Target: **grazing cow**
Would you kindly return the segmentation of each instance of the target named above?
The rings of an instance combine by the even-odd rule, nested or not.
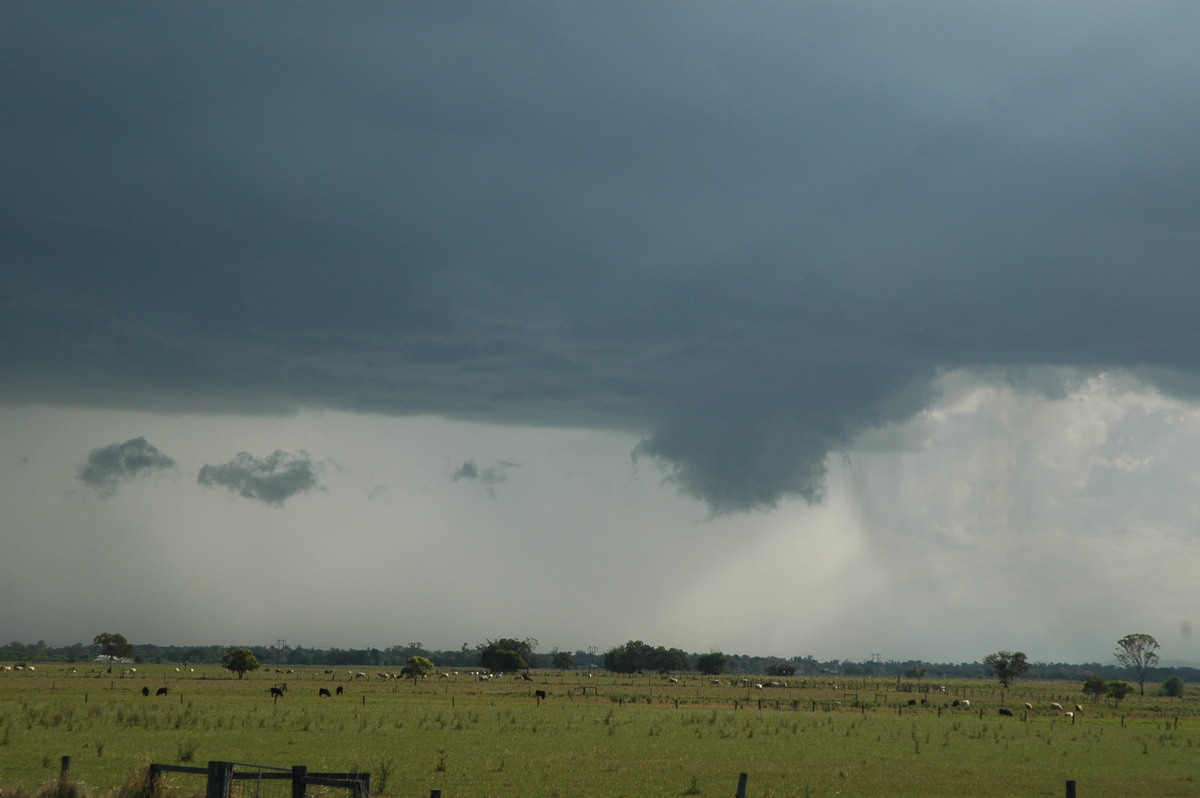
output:
[[[1024,705],[1027,710],[1033,710],[1034,707],[1033,707],[1032,703],[1026,702]]]
[[[319,688],[319,697],[331,697],[331,694],[329,690],[325,688]]]
[[[142,691],[142,696],[147,697],[150,695],[150,691],[148,687],[143,687],[141,691]]]
[[[1075,706],[1075,712],[1077,713],[1081,713],[1083,712],[1083,708],[1081,705],[1077,704]]]
[[[279,687],[272,686],[270,689],[270,693],[273,698],[283,697],[284,693],[283,689]]]
[[[339,685],[336,689],[336,694],[338,695],[342,695],[344,691],[344,687]]]
[[[535,690],[535,698],[539,700],[546,699],[546,691],[542,690]]]
[[[964,708],[970,708],[971,704],[970,700],[964,699],[961,702],[961,706]]]
[[[1010,710],[1005,708],[1000,708],[998,711],[1001,716],[1005,716],[1012,717],[1014,713]]]
[[[156,692],[156,696],[163,696],[169,694],[169,688],[164,686],[157,689]]]
[[[1050,708],[1057,711],[1063,711],[1062,705],[1056,702],[1050,704]]]
[[[1074,718],[1074,713],[1070,711],[1066,711],[1068,712],[1064,712],[1064,717],[1070,718]]]
[[[917,705],[917,700],[915,699],[909,699],[907,703],[908,703],[908,706],[912,707]]]
[[[954,707],[959,707],[961,702],[957,699],[955,699],[952,703],[953,708]]]

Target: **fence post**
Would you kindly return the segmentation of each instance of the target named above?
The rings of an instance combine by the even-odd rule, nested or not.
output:
[[[160,772],[156,764],[149,764],[147,777],[148,793],[149,796],[154,796]]]
[[[1076,798],[1076,782],[1073,780],[1067,780],[1066,783],[1066,798]]]
[[[231,762],[209,761],[208,766],[208,773],[206,791],[206,798],[229,798],[230,794],[234,764]]]
[[[736,798],[746,798],[746,788],[748,777],[747,773],[741,773],[739,777],[739,782],[736,795]]]
[[[359,774],[360,778],[355,780],[354,786],[352,792],[353,798],[369,798],[370,792],[370,772],[364,772]]]
[[[292,798],[305,798],[306,790],[305,778],[307,775],[307,767],[303,765],[294,765],[292,768]]]
[[[60,779],[66,779],[70,772],[72,757],[69,755],[62,755],[61,760]]]

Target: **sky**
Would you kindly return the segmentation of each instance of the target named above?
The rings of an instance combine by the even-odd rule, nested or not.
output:
[[[1118,638],[1137,631],[1155,635],[1165,661],[1200,663],[1200,479],[1200,156],[1200,7],[1189,3],[1002,3],[749,2],[201,5],[7,3],[0,38],[0,342],[0,639],[63,645],[118,631],[134,642],[189,644],[456,648],[502,637],[537,638],[540,650],[605,650],[632,639],[692,651],[860,660],[976,661],[996,650],[1022,650],[1035,662],[1110,662]]]

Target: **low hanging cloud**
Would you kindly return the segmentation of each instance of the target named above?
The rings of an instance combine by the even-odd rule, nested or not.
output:
[[[494,498],[496,485],[507,481],[506,471],[520,465],[510,461],[496,461],[482,468],[472,459],[466,461],[453,473],[452,478],[456,481],[465,480],[479,483],[489,495]]]
[[[46,4],[20,4],[9,13],[6,65],[31,79],[5,87],[0,167],[9,178],[1,207],[0,402],[232,413],[292,412],[301,407],[506,424],[604,429],[641,436],[635,455],[661,464],[669,483],[719,514],[770,509],[785,499],[820,500],[829,456],[871,430],[902,424],[937,400],[939,374],[1129,372],[1177,396],[1200,396],[1195,299],[1200,293],[1200,180],[1193,142],[1200,139],[1200,57],[1188,4],[1109,4],[1083,20],[1050,4],[742,3],[735,5],[571,4],[499,15],[477,0],[460,4],[388,4],[295,12],[284,47],[273,15],[238,6],[177,8],[167,17],[127,5],[100,18]],[[475,466],[460,474],[493,490],[504,474]],[[191,106],[181,115],[175,76],[186,75]]]
[[[87,459],[78,469],[78,479],[94,490],[104,499],[115,495],[120,483],[140,477],[153,472],[174,469],[176,462],[152,445],[143,436],[124,442],[94,449],[90,452]]]
[[[211,487],[224,487],[242,497],[280,506],[288,499],[298,494],[320,488],[317,469],[307,452],[294,455],[277,449],[271,456],[259,458],[242,451],[230,462],[217,465],[206,465],[199,471],[198,484]]]

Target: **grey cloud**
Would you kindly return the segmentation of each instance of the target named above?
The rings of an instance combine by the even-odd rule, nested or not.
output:
[[[660,461],[672,482],[719,513],[769,507],[784,497],[819,498],[826,456],[872,427],[906,419],[932,399],[940,372],[1002,372],[1054,391],[1054,370],[1130,369],[1184,392],[1197,390],[1200,170],[1192,142],[1200,139],[1200,54],[1194,46],[1197,11],[1189,6],[1107,7],[1083,19],[1052,6],[838,3],[750,4],[400,5],[276,14],[257,10],[150,6],[64,13],[31,3],[12,9],[4,29],[0,165],[8,177],[0,220],[0,401],[279,414],[301,407],[622,430],[644,438],[635,455]]]
[[[519,467],[519,464],[509,461],[496,461],[485,467],[481,468],[472,460],[467,460],[451,475],[454,481],[466,480],[479,483],[490,496],[495,497],[495,489],[498,484],[506,482],[508,478],[506,472],[512,468]]]
[[[204,465],[197,476],[199,484],[211,487],[224,487],[245,498],[257,500],[268,504],[281,505],[288,499],[298,494],[320,488],[317,470],[307,452],[293,455],[277,449],[272,455],[262,459],[241,451],[231,462],[217,465]]]
[[[120,483],[157,471],[174,469],[176,462],[152,445],[143,436],[125,442],[92,449],[84,463],[79,466],[77,475],[78,479],[97,492],[101,497],[108,498],[115,495]]]

